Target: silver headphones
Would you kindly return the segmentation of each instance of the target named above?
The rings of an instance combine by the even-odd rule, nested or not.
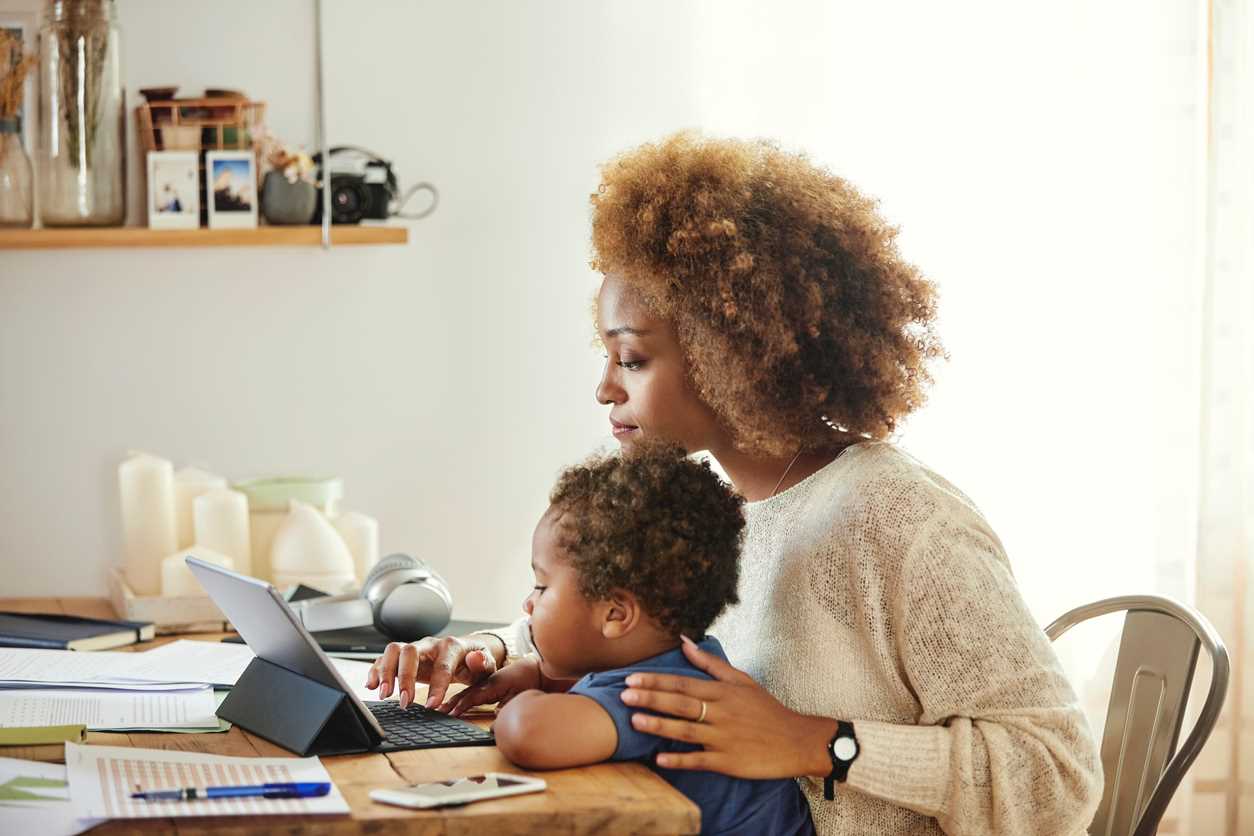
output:
[[[378,632],[394,640],[408,642],[438,633],[448,624],[452,613],[452,598],[444,579],[424,561],[405,554],[393,554],[378,562],[368,574],[360,592],[300,601],[290,605],[310,632],[358,628],[370,625]]]

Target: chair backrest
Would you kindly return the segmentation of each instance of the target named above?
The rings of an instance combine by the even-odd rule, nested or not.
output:
[[[1153,836],[1171,797],[1215,726],[1226,695],[1229,676],[1228,654],[1219,635],[1202,615],[1190,607],[1162,596],[1138,595],[1106,599],[1073,609],[1052,622],[1045,631],[1052,641],[1080,622],[1109,613],[1126,611],[1101,749],[1105,782],[1102,800],[1088,832],[1091,836]],[[1213,661],[1210,689],[1194,727],[1173,758],[1200,647],[1205,647]]]

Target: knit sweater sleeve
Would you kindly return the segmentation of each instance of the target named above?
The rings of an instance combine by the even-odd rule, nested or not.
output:
[[[1048,641],[1023,602],[999,542],[975,512],[961,509],[956,513],[936,514],[919,531],[905,559],[895,597],[894,629],[900,667],[922,710],[916,725],[853,720],[861,750],[848,775],[849,787],[935,818],[946,834],[1083,834],[1101,797],[1101,771],[1097,750],[1073,692]]]

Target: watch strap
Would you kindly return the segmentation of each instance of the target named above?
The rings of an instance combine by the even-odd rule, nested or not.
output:
[[[847,779],[850,766],[860,753],[854,728],[852,723],[843,720],[838,722],[836,731],[828,744],[828,752],[832,765],[832,770],[824,780],[824,796],[826,800],[835,800],[835,782],[844,783]],[[853,757],[847,760],[836,757],[834,746],[839,738],[852,738],[855,743],[855,751]]]

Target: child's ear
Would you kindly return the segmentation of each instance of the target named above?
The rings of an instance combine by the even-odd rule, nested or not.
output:
[[[627,590],[613,589],[604,603],[604,608],[601,626],[603,637],[610,639],[621,638],[633,631],[642,618],[642,612],[637,598]]]

